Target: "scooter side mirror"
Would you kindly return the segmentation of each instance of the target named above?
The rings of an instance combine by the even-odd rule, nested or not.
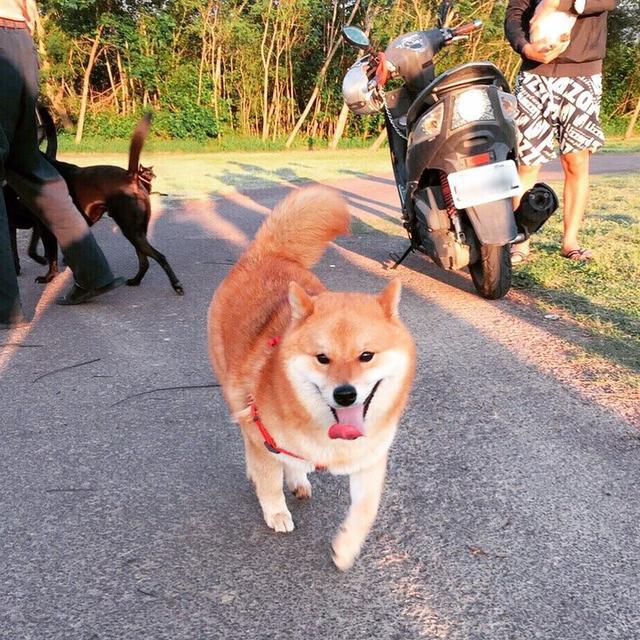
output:
[[[441,29],[447,26],[449,16],[452,11],[453,7],[453,2],[450,0],[442,0],[438,8],[437,15],[437,27]]]
[[[347,43],[360,49],[367,49],[370,45],[369,39],[363,31],[357,27],[349,26],[342,27],[342,33],[343,37]]]

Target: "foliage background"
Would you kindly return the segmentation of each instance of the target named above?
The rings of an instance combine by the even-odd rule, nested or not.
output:
[[[149,108],[155,112],[153,132],[158,137],[202,140],[229,137],[253,147],[282,146],[316,88],[317,95],[297,137],[301,144],[328,141],[335,135],[342,107],[341,78],[356,56],[355,50],[340,43],[339,28],[353,16],[353,23],[369,29],[374,43],[382,46],[402,32],[435,26],[437,0],[162,0],[43,0],[39,6],[41,19],[37,33],[44,94],[62,128],[104,138],[127,138],[141,113]],[[623,0],[609,19],[609,45],[605,68],[603,118],[610,132],[623,132],[640,96],[640,45],[637,28],[640,23],[640,0]],[[466,44],[450,48],[439,58],[439,68],[474,59],[492,59],[512,81],[520,63],[503,38],[503,23],[506,0],[461,0],[456,6],[459,22],[480,17],[486,26]],[[366,142],[376,137],[381,127],[380,115],[365,118],[347,117],[344,135],[346,141]]]

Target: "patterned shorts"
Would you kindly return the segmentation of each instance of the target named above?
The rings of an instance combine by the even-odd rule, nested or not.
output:
[[[521,72],[517,78],[514,92],[518,103],[518,115],[516,121],[519,132],[519,160],[526,165],[533,165],[545,163],[556,157],[553,138],[557,140],[561,155],[586,149],[594,151],[604,144],[604,136],[599,119],[600,105],[602,90],[602,74],[574,77],[546,77],[527,72]]]

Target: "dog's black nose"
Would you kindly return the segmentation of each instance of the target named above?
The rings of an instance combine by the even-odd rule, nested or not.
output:
[[[333,394],[334,399],[339,405],[344,406],[348,406],[354,403],[357,397],[357,392],[355,388],[351,385],[346,384],[335,388]]]

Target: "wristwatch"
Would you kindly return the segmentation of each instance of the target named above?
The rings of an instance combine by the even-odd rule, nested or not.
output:
[[[573,9],[576,14],[580,15],[584,12],[586,3],[586,0],[573,0]]]

